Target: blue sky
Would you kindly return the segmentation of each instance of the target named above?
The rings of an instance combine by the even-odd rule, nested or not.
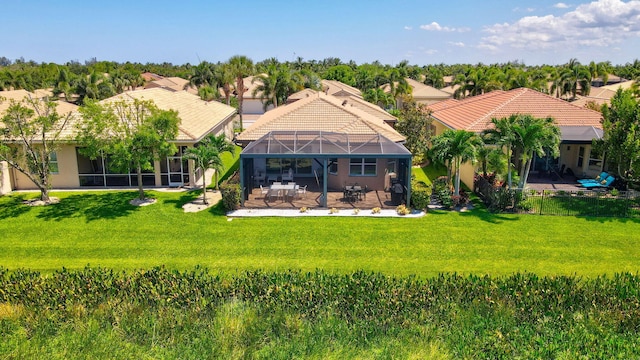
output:
[[[170,62],[175,64],[224,61],[236,54],[246,55],[256,61],[274,57],[281,61],[291,61],[299,56],[306,60],[336,57],[344,61],[353,60],[360,64],[377,60],[384,64],[395,64],[406,59],[412,64],[496,63],[517,60],[529,65],[546,64],[563,64],[573,57],[586,64],[590,61],[611,61],[614,65],[631,62],[640,56],[640,1],[604,0],[563,2],[542,0],[534,1],[463,0],[427,1],[423,0],[351,1],[322,0],[310,1],[189,1],[84,1],[14,0],[2,5],[4,35],[0,45],[0,55],[12,59],[23,57],[27,60],[62,63],[72,60],[82,61],[95,57],[99,60],[143,62]]]

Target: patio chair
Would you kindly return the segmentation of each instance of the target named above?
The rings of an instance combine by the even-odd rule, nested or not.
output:
[[[260,187],[261,194],[263,197],[263,198],[269,194],[270,190],[271,189],[265,189],[261,184]]]
[[[293,170],[290,168],[288,171],[288,172],[282,174],[282,181],[293,181]]]
[[[305,199],[306,197],[307,185],[305,185],[302,187],[301,188],[298,184],[296,187],[297,191],[298,198],[299,197],[302,195]]]
[[[598,183],[606,179],[609,175],[608,173],[603,171],[603,172],[594,179],[581,179],[577,180],[579,184],[590,183]]]
[[[615,176],[609,175],[606,179],[601,181],[602,182],[595,182],[581,183],[582,187],[589,188],[607,188],[612,185],[615,180]]]

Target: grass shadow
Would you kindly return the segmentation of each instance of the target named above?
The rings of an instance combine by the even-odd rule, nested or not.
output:
[[[176,209],[182,209],[184,205],[197,199],[202,197],[202,193],[201,190],[193,190],[182,193],[178,199],[165,200],[163,203],[168,204],[173,204]]]
[[[76,194],[67,197],[61,198],[59,203],[45,207],[37,217],[46,220],[59,221],[70,218],[85,218],[86,222],[103,219],[113,219],[127,216],[140,208],[129,203],[137,197],[138,193],[134,191],[130,192],[117,191],[115,192]]]
[[[7,195],[0,198],[0,219],[12,218],[17,217],[28,212],[32,209],[32,206],[26,205],[22,203],[27,200],[27,196],[24,194],[20,194],[18,195]]]
[[[497,224],[501,223],[505,221],[516,221],[520,219],[519,215],[513,214],[493,213],[485,209],[474,209],[469,211],[463,212],[460,213],[460,216],[465,217],[471,217],[471,216],[479,218],[479,219],[490,223]]]

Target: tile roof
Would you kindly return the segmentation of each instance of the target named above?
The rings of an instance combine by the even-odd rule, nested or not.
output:
[[[415,100],[432,99],[434,100],[439,99],[446,99],[451,98],[452,94],[435,88],[410,78],[405,78],[405,80],[412,89],[412,96]],[[385,92],[390,92],[390,88],[389,84],[386,84],[382,87]]]
[[[618,88],[622,88],[623,90],[628,89],[632,87],[636,81],[632,80],[631,80],[623,82],[609,85],[602,86],[601,88],[609,89],[615,91],[617,91]]]
[[[51,96],[49,91],[45,90],[35,90],[34,92],[30,92],[26,90],[20,90],[0,91],[0,96],[7,100],[0,102],[0,114],[4,112],[10,105],[10,99],[18,102],[22,101],[25,97],[38,98],[43,98],[49,96]],[[74,104],[63,101],[58,100],[53,102],[56,103],[56,109],[59,115],[64,115],[77,110],[78,106]]]
[[[359,97],[355,96],[347,96],[343,97],[340,97],[341,101],[348,101],[348,103],[357,108],[381,119],[388,122],[396,122],[399,120],[397,118],[386,111],[379,106],[371,103]],[[288,96],[287,103],[289,104],[298,100],[306,98],[312,96],[317,96],[318,91],[310,89],[305,89]]]
[[[313,95],[284,106],[280,106],[263,114],[252,126],[237,137],[238,141],[255,141],[271,131],[294,130],[329,131],[351,134],[380,134],[396,142],[404,141],[404,137],[384,122],[384,120],[360,109],[347,100],[328,95],[322,92],[318,92]]]
[[[167,78],[162,78],[148,82],[144,87],[145,89],[156,88],[163,88],[175,91],[181,91],[185,90],[185,86],[189,83],[189,81],[179,77],[165,77]],[[194,95],[198,93],[197,89],[190,87],[186,90]]]
[[[355,96],[362,97],[362,94],[360,90],[356,88],[338,81],[334,80],[322,80],[321,82],[322,88],[325,94],[336,96]]]
[[[105,103],[122,100],[130,100],[134,99],[143,100],[152,100],[158,108],[165,110],[176,110],[181,120],[177,140],[182,141],[190,141],[197,142],[215,128],[233,119],[237,109],[215,101],[207,102],[202,100],[197,96],[184,91],[172,91],[161,88],[152,88],[141,90],[129,91],[101,101]]]
[[[467,98],[456,103],[447,102],[451,105],[432,112],[432,117],[453,129],[462,129],[475,132],[480,132],[491,127],[491,118],[507,117],[513,114],[530,114],[536,117],[553,117],[558,126],[591,126],[602,129],[601,114],[595,111],[573,105],[567,102],[530,89],[520,88],[508,91],[495,91],[481,95]]]

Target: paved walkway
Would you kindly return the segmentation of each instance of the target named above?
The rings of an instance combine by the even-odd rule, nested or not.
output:
[[[298,209],[240,209],[228,213],[227,217],[302,217],[315,217],[319,216],[342,217],[398,217],[417,218],[425,215],[425,211],[413,212],[407,215],[398,215],[395,210],[387,209],[382,209],[379,213],[375,214],[369,209],[363,209],[356,213],[354,210],[346,209],[341,209],[336,213],[330,213],[330,209],[311,209],[306,212],[302,212]]]

